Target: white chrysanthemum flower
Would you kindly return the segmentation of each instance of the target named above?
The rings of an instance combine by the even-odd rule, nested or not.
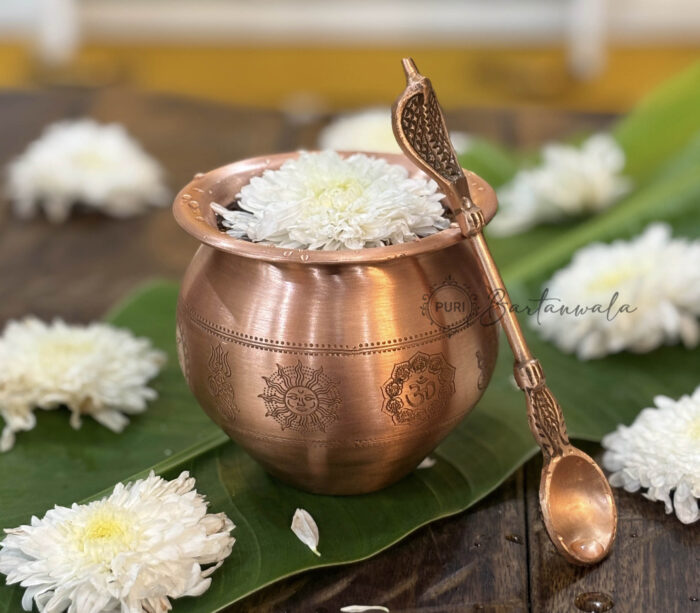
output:
[[[631,426],[619,426],[617,430],[603,438],[602,444],[607,450],[603,457],[603,465],[613,473],[610,477],[610,484],[633,493],[645,487],[644,496],[651,500],[665,502],[666,514],[675,509],[675,514],[682,523],[689,524],[699,520],[698,499],[700,495],[700,386],[691,396],[685,395],[676,401],[664,396],[654,397],[655,408],[647,408],[642,411]]]
[[[531,320],[545,339],[551,340],[563,351],[576,354],[582,359],[597,358],[624,350],[642,353],[650,351],[661,345],[681,341],[688,347],[696,347],[700,339],[700,329],[697,318],[700,314],[700,242],[671,238],[671,228],[665,224],[657,223],[649,226],[643,234],[629,241],[618,240],[610,244],[595,243],[580,249],[567,267],[559,270],[545,286],[548,291],[547,303],[551,308],[542,305],[538,316]],[[565,307],[569,314],[560,312]]]
[[[73,504],[71,508],[57,506],[40,519],[33,517],[30,524],[6,531],[7,535],[0,545],[0,572],[7,575],[7,584],[19,584],[26,589],[22,601],[23,609],[30,611],[34,602],[41,613],[60,613],[66,610],[77,613],[165,613],[171,609],[170,598],[201,595],[211,584],[210,576],[231,552],[235,540],[229,533],[235,526],[224,513],[207,514],[207,501],[195,489],[195,480],[185,471],[175,480],[167,481],[151,473],[149,477],[126,485],[117,484],[109,497],[85,505]]]
[[[519,233],[543,222],[555,222],[569,217],[602,210],[610,206],[629,190],[631,182],[620,174],[625,167],[625,154],[613,137],[607,134],[595,134],[578,147],[551,143],[543,148],[541,164],[535,168],[519,171],[511,181],[498,190],[499,212],[488,226],[493,235],[509,235]]]
[[[76,202],[115,217],[127,217],[140,213],[149,206],[161,206],[168,203],[169,193],[163,182],[163,170],[119,124],[103,125],[89,119],[59,122],[47,127],[41,136],[8,166],[7,192],[17,215],[26,218],[34,216],[39,209],[43,209],[48,219],[54,222],[64,222]]]
[[[318,153],[302,152],[298,158],[288,160],[277,170],[266,170],[262,176],[253,178],[240,192],[238,205],[242,210],[232,211],[214,203],[213,208],[223,219],[229,235],[286,248],[337,250],[342,249],[356,249],[402,243],[432,234],[449,226],[435,181],[420,177],[410,178],[407,169],[381,159],[359,154],[344,158],[331,150]]]
[[[340,151],[370,151],[386,153],[402,153],[393,134],[391,120],[391,111],[387,108],[372,108],[353,113],[342,115],[327,125],[320,133],[318,139],[318,148]],[[450,135],[453,145],[458,153],[466,152],[471,144],[469,136],[462,132],[451,132]]]
[[[154,399],[157,393],[145,384],[157,375],[165,360],[165,354],[153,348],[148,339],[134,337],[130,332],[102,323],[93,323],[86,326],[68,325],[58,319],[50,325],[32,317],[19,321],[9,321],[0,340],[0,415],[6,422],[0,441],[0,451],[7,451],[13,446],[16,432],[32,429],[36,422],[35,407],[47,410],[65,406],[72,412],[71,425],[76,428],[80,427],[81,415],[88,415],[115,432],[119,432],[130,422],[124,413],[132,414],[144,412],[148,400]]]

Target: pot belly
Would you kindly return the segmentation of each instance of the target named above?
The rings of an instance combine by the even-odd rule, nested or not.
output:
[[[479,314],[488,303],[472,266],[450,271],[447,263],[470,258],[469,245],[461,244],[439,253],[379,266],[289,267],[239,258],[204,248],[197,253],[185,278],[178,307],[178,335],[181,365],[195,396],[208,415],[272,474],[307,491],[330,494],[364,493],[387,486],[410,472],[472,409],[485,389],[494,367],[497,348],[497,327],[480,325]]]

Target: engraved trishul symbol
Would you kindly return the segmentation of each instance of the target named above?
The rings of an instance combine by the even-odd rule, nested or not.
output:
[[[228,352],[224,350],[221,344],[212,347],[210,358],[208,363],[209,369],[209,376],[207,381],[210,393],[217,402],[223,413],[228,416],[231,420],[235,420],[239,410],[236,403],[234,390],[230,380],[232,372],[228,359]]]

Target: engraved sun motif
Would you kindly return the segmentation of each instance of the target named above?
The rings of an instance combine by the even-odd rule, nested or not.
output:
[[[277,365],[277,371],[269,377],[263,377],[266,383],[266,389],[258,396],[263,399],[267,410],[266,415],[274,418],[281,426],[283,430],[287,428],[306,432],[325,431],[326,426],[337,419],[337,412],[342,405],[336,382],[323,372],[323,368],[315,369],[304,366],[299,360],[295,366],[285,366]]]
[[[210,393],[217,403],[220,410],[232,420],[235,420],[236,416],[239,411],[235,400],[235,396],[233,388],[230,382],[230,378],[232,373],[228,360],[228,352],[224,350],[221,344],[213,346],[208,364],[209,368],[208,386]]]
[[[395,425],[419,423],[426,421],[442,411],[455,391],[455,368],[447,362],[442,354],[429,355],[419,352],[407,361],[396,364],[393,369],[391,377],[381,388],[384,399],[382,410],[391,417]]]

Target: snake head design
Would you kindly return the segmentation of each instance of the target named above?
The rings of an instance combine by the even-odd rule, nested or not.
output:
[[[471,202],[467,180],[459,163],[454,149],[450,140],[443,113],[429,79],[419,73],[413,59],[405,58],[402,63],[406,76],[407,86],[392,107],[392,126],[397,143],[409,158],[440,185],[441,189],[447,197],[450,208],[455,212],[465,207],[464,198]]]

